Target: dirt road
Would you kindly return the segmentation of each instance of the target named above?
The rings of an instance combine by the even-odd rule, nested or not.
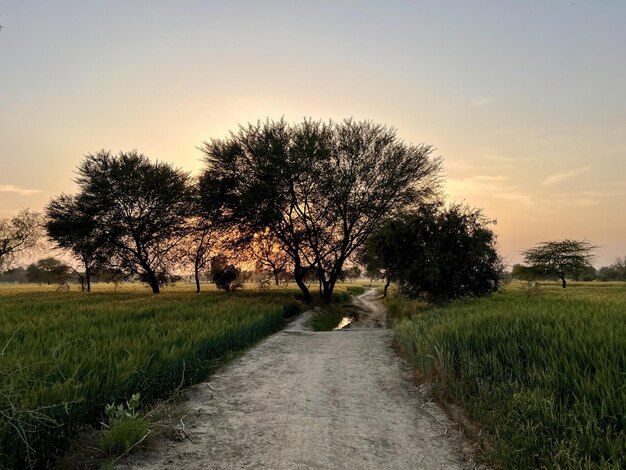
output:
[[[386,324],[384,307],[371,291],[356,300],[355,304],[365,312],[356,323],[346,330],[329,332],[308,332],[305,326],[309,311],[283,331],[272,336],[223,369],[208,382],[191,388],[188,400],[179,411],[189,437],[179,442],[173,439],[160,442],[155,451],[137,453],[121,464],[119,468],[237,469],[241,468],[294,469],[371,469],[390,468],[403,469],[468,468],[474,466],[461,457],[462,442],[443,413],[434,404],[425,402],[412,382],[409,369],[393,350],[391,329],[363,327]]]

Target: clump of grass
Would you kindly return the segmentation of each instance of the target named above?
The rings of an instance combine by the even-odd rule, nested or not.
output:
[[[454,400],[462,404],[473,418],[479,421],[489,433],[493,448],[492,458],[503,468],[626,468],[626,283],[609,290],[606,286],[587,285],[562,292],[550,285],[543,287],[544,295],[531,298],[515,287],[489,298],[454,302],[448,309],[436,309],[396,321],[395,329],[399,345],[420,371],[435,380],[441,398]]]
[[[149,434],[149,421],[145,418],[139,415],[137,410],[139,403],[140,394],[136,393],[124,404],[116,405],[112,404],[107,406],[105,411],[109,419],[109,426],[102,432],[101,445],[104,452],[111,457],[117,457],[123,455],[140,442]]]
[[[101,442],[102,449],[110,456],[117,456],[122,455],[127,452],[147,435],[150,423],[146,418],[139,417],[132,420],[125,420],[107,430],[103,431]]]
[[[347,286],[346,288],[347,292],[351,294],[352,295],[360,295],[364,293],[365,293],[365,289],[363,286],[359,285],[356,285],[352,286]]]
[[[336,328],[344,317],[341,309],[335,308],[328,308],[330,309],[318,310],[309,320],[307,325],[315,331],[330,331]]]

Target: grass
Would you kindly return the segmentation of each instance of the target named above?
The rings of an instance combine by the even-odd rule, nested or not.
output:
[[[440,398],[456,401],[489,433],[491,459],[503,468],[626,468],[626,283],[573,283],[566,290],[555,284],[544,284],[538,292],[530,293],[520,286],[508,286],[504,292],[482,299],[458,301],[446,309],[425,309],[424,304],[395,296],[389,302],[392,309],[399,316],[394,326],[399,347],[426,378],[435,382],[435,391]]]
[[[341,309],[331,307],[317,312],[308,320],[308,326],[315,331],[333,331],[339,324],[344,316]]]
[[[125,286],[118,293],[98,285],[91,294],[76,292],[55,292],[53,287],[0,286],[0,467],[49,466],[54,458],[66,449],[70,438],[84,425],[95,425],[102,420],[105,404],[122,402],[136,392],[141,392],[142,403],[149,403],[167,396],[181,384],[190,384],[203,380],[227,358],[282,327],[284,314],[294,314],[293,297],[296,291],[292,289],[261,291],[246,290],[232,294],[212,290],[195,295],[189,286],[165,289],[161,295],[154,296],[141,287]]]
[[[308,322],[308,326],[315,331],[332,331],[338,326],[346,315],[344,311],[343,306],[352,304],[352,296],[359,295],[365,292],[365,287],[358,285],[348,285],[342,284],[337,286],[333,293],[331,305],[327,305],[312,315]]]

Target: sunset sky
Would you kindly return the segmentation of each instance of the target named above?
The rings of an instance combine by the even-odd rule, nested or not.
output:
[[[6,217],[25,207],[40,211],[53,195],[74,191],[73,170],[84,154],[104,148],[116,151],[136,149],[154,159],[165,160],[196,174],[201,167],[201,141],[223,136],[240,123],[267,118],[369,119],[394,126],[405,141],[432,144],[444,158],[449,199],[484,208],[487,215],[498,220],[497,229],[501,251],[509,263],[520,261],[519,251],[543,240],[566,238],[586,239],[600,245],[594,265],[601,266],[626,253],[626,2],[622,0],[566,1],[263,1],[0,1],[0,217]]]

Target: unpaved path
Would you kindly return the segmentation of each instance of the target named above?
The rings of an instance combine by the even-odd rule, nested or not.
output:
[[[291,469],[369,469],[392,468],[402,469],[469,468],[472,464],[461,457],[463,443],[445,416],[434,404],[425,402],[412,382],[410,370],[392,349],[392,330],[380,328],[363,328],[363,321],[346,330],[329,332],[307,332],[305,325],[310,311],[291,324],[287,329],[272,336],[223,369],[207,383],[200,384],[190,389],[189,398],[179,411],[190,437],[179,442],[173,439],[158,443],[156,450],[137,453],[120,464],[119,468],[237,469],[242,468]],[[384,317],[385,311],[371,290],[356,301],[356,305],[370,312],[360,317],[376,324],[374,311]],[[379,318],[380,324],[385,324],[384,318]]]

